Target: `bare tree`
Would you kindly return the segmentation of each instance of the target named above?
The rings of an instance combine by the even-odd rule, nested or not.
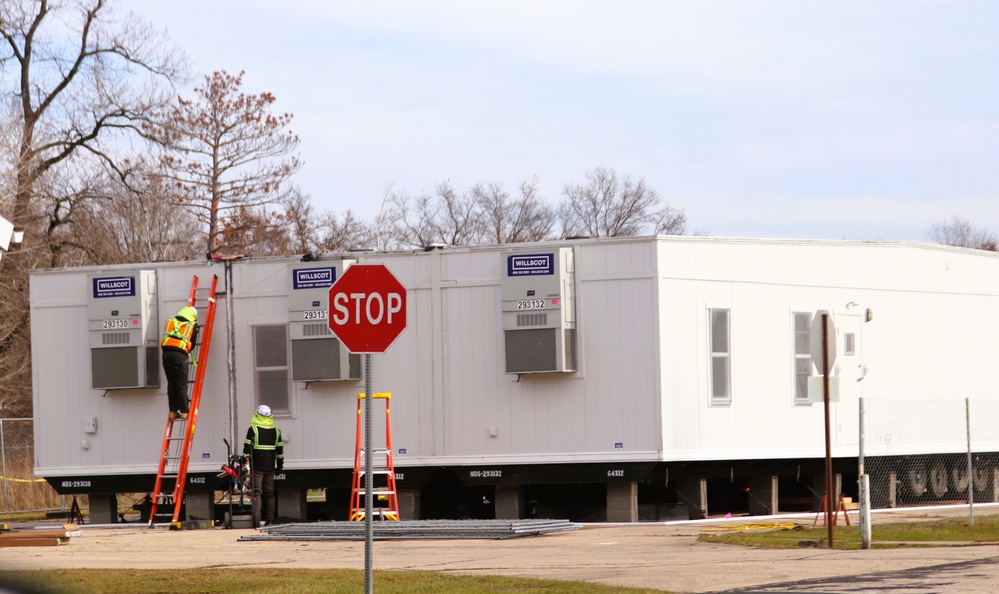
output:
[[[239,226],[261,221],[261,208],[281,204],[284,198],[283,185],[300,167],[299,159],[293,155],[299,145],[299,137],[287,128],[293,116],[287,113],[274,116],[271,111],[275,98],[270,92],[254,95],[241,92],[243,73],[233,76],[224,71],[219,71],[205,77],[203,84],[195,89],[196,100],[191,101],[180,98],[172,108],[161,111],[147,129],[150,135],[165,146],[162,175],[173,188],[176,203],[193,211],[206,230],[208,254],[224,248],[237,248],[224,244],[223,228],[230,239],[244,236],[249,230]]]
[[[581,184],[567,184],[564,189],[564,199],[557,210],[545,202],[541,194],[537,177],[530,178],[519,184],[520,196],[514,199],[500,182],[480,182],[464,193],[460,193],[448,182],[439,183],[434,193],[414,197],[387,188],[382,209],[372,226],[372,238],[376,248],[424,247],[437,244],[454,245],[506,244],[552,239],[556,223],[561,221],[563,236],[584,235],[594,237],[626,236],[646,232],[661,234],[683,234],[686,230],[685,213],[665,201],[641,179],[634,181],[606,168],[598,168],[588,174],[588,182]]]
[[[393,183],[384,188],[381,204],[379,211],[375,216],[369,228],[371,233],[370,238],[370,247],[375,250],[382,251],[386,251],[392,248],[394,244],[394,226],[392,218],[395,214],[395,198],[396,194]]]
[[[993,251],[997,251],[999,244],[995,235],[983,228],[978,228],[967,221],[955,215],[951,221],[934,223],[928,234],[929,238],[936,243],[947,245]]]
[[[11,144],[3,157],[5,194],[11,198],[0,200],[5,215],[25,232],[25,240],[14,253],[0,261],[0,385],[0,394],[14,395],[0,402],[0,416],[27,414],[31,407],[30,340],[28,318],[28,270],[38,265],[59,266],[93,261],[95,239],[74,231],[73,226],[88,216],[88,208],[106,196],[107,170],[119,180],[129,179],[129,167],[120,156],[136,130],[136,123],[163,95],[159,90],[184,76],[185,54],[166,45],[166,38],[132,14],[115,14],[111,0],[68,0],[58,3],[47,0],[1,0],[0,5],[0,108],[5,119],[3,142]]]
[[[390,192],[387,197],[383,217],[390,229],[390,238],[378,237],[379,241],[397,247],[425,247],[437,244],[458,246],[463,245],[473,245],[481,234],[481,218],[473,192],[459,194],[448,181],[439,183],[434,194],[421,194],[413,199],[405,194]]]
[[[391,249],[401,247],[421,247],[440,241],[434,221],[437,213],[432,210],[433,200],[427,193],[412,199],[408,194],[399,193],[392,191],[386,199],[384,219],[386,223],[380,241],[382,249]]]
[[[686,225],[685,214],[662,199],[656,191],[648,186],[644,179],[633,180],[630,176],[621,177],[613,169],[598,167],[586,174],[587,182],[565,185],[559,211],[564,236],[614,237],[619,236],[631,236],[650,231],[667,234],[684,234]]]
[[[350,209],[340,216],[327,210],[317,214],[308,196],[295,189],[286,201],[286,210],[283,218],[290,237],[290,246],[296,253],[305,254],[311,252],[340,252],[370,247],[371,228]]]
[[[317,219],[309,197],[302,193],[298,187],[292,187],[285,198],[285,205],[286,211],[284,217],[289,237],[290,246],[295,253],[303,254],[309,252],[317,245],[320,225]]]
[[[472,193],[475,198],[482,222],[482,242],[500,244],[538,241],[549,238],[557,218],[555,210],[549,205],[545,203],[538,188],[538,179],[536,177],[523,181],[520,185],[520,198],[513,199],[499,182],[480,183],[472,188]]]
[[[199,238],[200,227],[193,215],[170,204],[167,193],[155,176],[139,175],[132,186],[125,186],[110,179],[104,192],[106,196],[81,213],[73,227],[76,234],[100,239],[91,246],[92,260],[97,263],[147,262],[198,258],[201,254]]]
[[[242,205],[228,211],[219,233],[220,243],[233,253],[261,256],[271,256],[288,254],[294,251],[294,240],[288,232],[286,213],[272,211],[263,206]]]
[[[319,234],[316,246],[321,252],[340,252],[370,247],[372,239],[372,233],[370,227],[351,210],[347,210],[341,217],[331,212],[327,211],[320,215]]]
[[[17,417],[30,416],[32,407],[30,355],[31,346],[28,320],[29,306],[27,299],[13,299],[6,296],[17,296],[26,291],[26,280],[20,275],[0,274],[0,294],[4,295],[0,309],[0,417]],[[4,262],[11,258],[3,257]]]
[[[441,182],[436,189],[436,203],[434,207],[438,214],[435,223],[440,239],[444,244],[456,246],[474,244],[476,239],[480,235],[481,225],[481,218],[475,198],[472,193],[459,194],[449,182]]]
[[[133,15],[117,16],[109,0],[72,0],[64,4],[54,4],[46,0],[5,0],[0,3],[0,34],[5,42],[0,57],[4,71],[12,70],[14,77],[3,79],[4,92],[16,99],[19,135],[16,155],[13,222],[29,232],[36,230],[39,219],[49,215],[47,226],[60,223],[61,211],[36,204],[35,185],[43,178],[82,153],[92,154],[123,176],[128,174],[114,155],[114,146],[162,96],[156,89],[184,76],[184,54],[166,46],[166,38]]]

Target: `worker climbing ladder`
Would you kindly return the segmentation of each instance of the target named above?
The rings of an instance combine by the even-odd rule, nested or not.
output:
[[[373,393],[373,399],[385,402],[385,448],[373,448],[371,453],[372,481],[372,497],[378,503],[378,507],[372,506],[372,519],[399,520],[398,502],[392,452],[390,409],[391,393]],[[363,429],[362,425],[363,411],[362,404],[366,396],[364,392],[358,394],[355,458],[352,487],[350,521],[362,521],[365,517],[365,497],[366,493],[365,476],[365,458],[367,454],[363,447]]]
[[[207,309],[203,325],[196,325],[192,337],[192,353],[196,362],[194,366],[194,380],[188,382],[188,393],[189,413],[187,418],[177,418],[172,414],[168,414],[150,512],[150,528],[156,524],[158,506],[173,504],[172,516],[167,513],[160,514],[160,519],[170,518],[170,527],[179,528],[191,447],[195,432],[209,354],[216,308],[216,298],[217,276],[213,275],[206,297]],[[187,306],[195,307],[198,301],[199,279],[194,276]]]

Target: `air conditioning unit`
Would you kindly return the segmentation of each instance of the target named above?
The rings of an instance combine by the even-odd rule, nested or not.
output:
[[[289,335],[291,343],[291,364],[292,380],[308,382],[318,381],[357,380],[361,378],[360,355],[348,353],[329,328],[329,289],[346,268],[356,261],[352,259],[316,260],[289,268]]]
[[[96,389],[121,389],[159,387],[160,351],[159,345],[160,331],[156,306],[156,272],[149,270],[114,273],[97,273],[88,275],[89,288],[88,309],[89,342],[92,367],[92,387]]]
[[[574,295],[574,270],[573,247],[560,247],[548,249],[512,250],[503,252],[502,308],[506,363],[506,372],[512,374],[564,372],[576,371],[576,337]]]

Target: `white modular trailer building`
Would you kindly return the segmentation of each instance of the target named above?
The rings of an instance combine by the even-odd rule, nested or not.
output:
[[[36,472],[63,494],[89,493],[92,506],[113,508],[114,494],[152,490],[167,408],[158,348],[160,326],[186,302],[193,277],[219,276],[219,307],[190,466],[188,497],[209,508],[228,440],[239,448],[256,404],[269,403],[285,436],[285,472],[279,476],[279,515],[306,518],[305,489],[326,488],[328,504],[319,517],[347,519],[363,357],[344,351],[328,330],[328,285],[353,263],[384,264],[408,291],[407,327],[385,353],[372,355],[372,391],[391,393],[393,455],[403,517],[567,517],[580,520],[629,520],[663,516],[673,503],[685,516],[728,511],[773,512],[781,496],[822,492],[824,488],[825,407],[808,394],[809,377],[817,375],[809,342],[816,311],[827,311],[835,333],[830,428],[831,455],[847,493],[857,473],[860,398],[939,398],[994,397],[992,367],[999,328],[999,254],[916,243],[732,239],[705,237],[642,237],[579,240],[396,253],[355,253],[321,257],[255,258],[203,263],[177,262],[35,271],[31,277]],[[933,452],[960,453],[960,444],[938,444]],[[133,279],[132,293],[115,287],[120,278]],[[110,301],[97,290],[110,279]]]

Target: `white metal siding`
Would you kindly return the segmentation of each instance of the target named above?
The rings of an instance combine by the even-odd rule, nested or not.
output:
[[[841,403],[833,404],[834,455],[855,455],[857,398],[996,398],[992,370],[999,327],[999,255],[928,245],[668,237],[591,240],[543,245],[574,246],[578,371],[569,373],[506,375],[501,314],[502,250],[509,246],[373,255],[357,259],[366,263],[384,263],[408,290],[407,328],[386,353],[373,355],[373,392],[390,392],[396,466],[427,465],[816,457],[824,454],[823,406],[794,404],[792,313],[826,309],[857,333],[859,353],[852,361],[838,354],[841,376],[855,379],[844,383]],[[37,472],[42,476],[156,472],[166,410],[166,388],[104,392],[91,389],[87,337],[87,268],[32,273],[31,291]],[[237,410],[235,446],[239,449],[255,405],[252,326],[288,323],[288,267],[296,258],[233,261],[233,295],[220,297],[206,387],[192,457],[192,473],[216,469],[226,453],[221,439],[230,436],[225,299],[233,299]],[[357,393],[364,390],[364,381],[290,383],[291,415],[276,420],[286,435],[287,468],[351,468],[354,454]],[[732,404],[712,407],[709,394],[708,309],[730,309]],[[225,274],[221,265],[169,263],[132,267],[157,270],[159,317],[163,321],[186,301],[192,275]],[[97,434],[83,433],[84,417],[98,418]],[[874,320],[862,319],[868,308]]]
[[[41,476],[97,473],[124,474],[156,471],[167,411],[166,382],[161,380],[161,388],[107,390],[90,388],[90,356],[87,325],[88,269],[81,268],[33,274],[31,283],[32,317],[33,400],[36,419],[35,428],[36,469]],[[170,306],[160,308],[161,320],[177,312],[189,295],[192,275],[201,274],[203,279],[211,275],[204,270],[188,266],[184,270],[160,271],[159,300]],[[216,468],[225,457],[222,434],[210,423],[199,430],[192,445],[191,471]],[[226,394],[225,375],[209,374],[201,411],[208,418],[226,418],[225,400],[220,402],[210,394]],[[224,333],[217,333],[209,362],[209,369],[224,368],[225,356]],[[97,418],[97,431],[93,434],[84,433],[85,417]],[[164,317],[163,311],[173,310]]]
[[[863,359],[850,362],[869,370],[861,381],[842,382],[842,400],[832,405],[835,455],[856,455],[858,397],[958,398],[999,396],[987,381],[988,344],[999,328],[995,304],[999,295],[999,260],[996,255],[944,247],[854,242],[778,242],[727,240],[661,240],[663,290],[670,304],[663,309],[670,318],[663,327],[685,327],[678,342],[662,337],[669,350],[663,364],[681,374],[675,382],[666,373],[666,410],[663,430],[668,436],[665,459],[723,459],[821,456],[824,449],[823,406],[793,406],[793,375],[788,371],[794,346],[787,331],[791,312],[827,309],[836,317],[858,319],[869,307],[875,316],[871,322],[860,322],[857,336]],[[707,344],[706,309],[713,307],[731,308],[733,402],[730,406],[709,406],[706,361]],[[840,335],[838,365],[846,364]],[[683,377],[685,369],[698,377]]]

